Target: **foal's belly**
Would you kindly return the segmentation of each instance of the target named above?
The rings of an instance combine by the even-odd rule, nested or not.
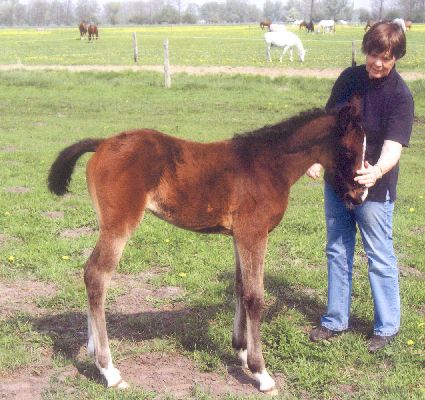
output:
[[[159,201],[152,199],[148,203],[146,209],[150,211],[159,218],[181,228],[202,233],[214,233],[231,234],[232,228],[232,218],[229,212],[226,212],[222,209],[207,203],[203,205],[187,203],[181,204],[165,201]]]

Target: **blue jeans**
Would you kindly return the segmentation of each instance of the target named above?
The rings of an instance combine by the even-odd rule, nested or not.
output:
[[[333,331],[342,331],[347,329],[350,313],[352,282],[353,262],[356,238],[356,224],[360,232],[363,244],[368,260],[368,274],[374,305],[374,335],[389,336],[398,332],[400,325],[400,301],[397,263],[393,248],[392,233],[392,219],[394,203],[389,200],[382,202],[367,201],[352,210],[347,209],[330,184],[325,183],[325,213],[327,229],[327,244],[326,251],[328,263],[328,304],[326,314],[321,317],[321,325]]]

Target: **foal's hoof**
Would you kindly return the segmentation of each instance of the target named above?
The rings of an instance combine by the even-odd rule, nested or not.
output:
[[[269,390],[261,392],[265,394],[265,395],[272,396],[277,396],[278,394],[278,389],[275,387]]]
[[[129,388],[129,384],[125,381],[121,379],[120,381],[115,384],[109,387],[119,389],[121,390]]]

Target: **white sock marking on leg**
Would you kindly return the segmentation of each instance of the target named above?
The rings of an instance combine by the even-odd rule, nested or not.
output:
[[[247,349],[240,349],[238,353],[238,356],[242,363],[242,367],[246,369],[248,369],[247,356]]]
[[[260,373],[255,373],[253,374],[255,379],[260,383],[260,391],[265,392],[272,390],[275,386],[275,381],[271,378],[266,369],[265,369]]]

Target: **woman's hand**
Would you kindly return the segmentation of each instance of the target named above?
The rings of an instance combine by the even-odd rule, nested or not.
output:
[[[367,189],[375,185],[378,179],[381,179],[383,174],[381,167],[378,164],[374,165],[369,164],[366,160],[362,169],[356,171],[358,175],[353,179],[361,185],[364,185]]]
[[[311,178],[315,180],[319,178],[322,169],[322,165],[318,163],[315,163],[307,170],[306,175]]]

